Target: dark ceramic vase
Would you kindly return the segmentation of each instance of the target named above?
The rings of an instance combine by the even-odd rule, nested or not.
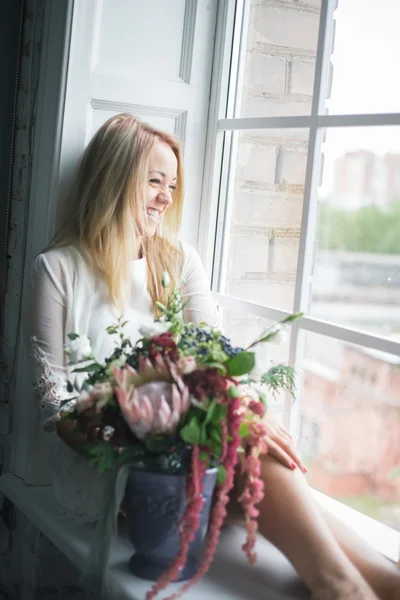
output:
[[[131,572],[141,578],[154,581],[167,569],[179,551],[180,541],[178,525],[186,506],[186,474],[169,474],[137,470],[130,468],[126,489],[125,504],[129,536],[135,550],[129,564]],[[190,547],[187,562],[176,581],[184,581],[189,579],[196,573],[197,567],[196,556],[206,536],[212,499],[217,477],[217,469],[209,469],[205,476],[203,491],[204,504],[200,518],[200,527]]]

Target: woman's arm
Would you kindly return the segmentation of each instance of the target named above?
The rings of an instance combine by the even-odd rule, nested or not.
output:
[[[185,322],[199,323],[204,322],[211,327],[218,327],[219,323],[217,306],[212,296],[207,275],[199,255],[193,247],[186,243],[182,245],[184,256],[184,262],[182,272],[181,293],[183,302],[185,306],[184,311],[184,318]]]
[[[29,337],[28,342],[31,349],[33,379],[37,409],[42,427],[47,431],[55,431],[74,451],[81,451],[85,438],[73,431],[71,424],[65,421],[60,421],[59,415],[62,402],[75,396],[67,391],[67,368],[64,347],[67,305],[66,280],[68,276],[67,265],[56,250],[48,254],[39,255],[34,262],[31,273],[31,279],[30,300],[25,312],[25,328]]]

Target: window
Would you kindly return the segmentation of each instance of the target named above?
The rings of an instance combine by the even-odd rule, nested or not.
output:
[[[212,290],[222,309],[224,327],[237,343],[246,343],[269,323],[297,311],[305,315],[291,327],[288,342],[270,350],[272,360],[290,360],[298,375],[296,400],[284,396],[273,401],[272,409],[295,433],[309,465],[309,481],[314,488],[395,529],[399,530],[400,478],[393,475],[400,462],[400,188],[400,82],[395,75],[400,43],[396,28],[400,15],[398,0],[386,0],[384,8],[376,2],[336,0],[289,0],[281,1],[240,0],[222,3],[227,16],[216,54],[219,61],[212,99],[216,117],[210,122],[209,149],[210,162],[206,172],[203,223],[200,245],[212,277]]]

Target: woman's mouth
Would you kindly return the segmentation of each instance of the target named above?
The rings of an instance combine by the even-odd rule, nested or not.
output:
[[[158,223],[158,222],[160,219],[160,212],[154,209],[152,209],[148,208],[147,210],[146,208],[146,214],[154,221]]]

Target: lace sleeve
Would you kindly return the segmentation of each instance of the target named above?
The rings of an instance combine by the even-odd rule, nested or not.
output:
[[[184,309],[184,320],[187,322],[199,323],[203,321],[212,327],[219,327],[219,321],[218,308],[212,297],[207,276],[199,255],[193,247],[187,244],[182,244],[184,255],[184,263],[182,273],[182,282],[181,291],[183,301],[186,305]]]
[[[26,310],[25,327],[28,337],[36,405],[41,424],[45,430],[51,431],[55,429],[55,423],[59,418],[59,412],[62,400],[71,399],[71,395],[67,390],[67,372],[64,348],[64,337],[66,314],[66,302],[65,281],[63,269],[60,264],[50,264],[45,255],[39,255],[34,262],[31,273],[31,291],[29,305]]]

